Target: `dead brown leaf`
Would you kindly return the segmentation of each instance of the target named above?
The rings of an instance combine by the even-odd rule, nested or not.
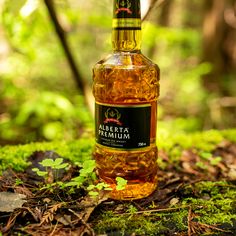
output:
[[[0,192],[0,212],[13,212],[15,209],[20,208],[21,208],[23,204],[27,202],[28,201],[24,200],[26,197],[25,195],[17,193],[7,192]]]

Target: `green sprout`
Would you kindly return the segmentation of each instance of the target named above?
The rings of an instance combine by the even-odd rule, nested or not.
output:
[[[126,186],[128,181],[121,177],[116,177],[117,185],[116,186],[116,190],[121,191],[119,190],[124,190]]]
[[[97,183],[99,184],[95,185],[92,184],[87,187],[88,192],[89,190],[89,195],[93,197],[95,197],[99,195],[99,191],[106,190],[104,191],[108,191],[112,190],[112,189],[109,184],[107,184],[103,182],[100,182],[102,183]]]
[[[15,185],[18,186],[23,184],[24,182],[20,179],[17,178],[15,181]]]
[[[63,158],[57,158],[54,160],[50,159],[46,159],[39,163],[40,164],[47,169],[45,170],[47,171],[42,171],[38,169],[40,168],[33,168],[32,171],[36,172],[36,173],[38,176],[46,178],[48,176],[49,172],[49,168],[52,168],[50,169],[54,170],[56,178],[58,177],[58,171],[64,169],[68,167],[70,165],[67,163],[63,163]]]

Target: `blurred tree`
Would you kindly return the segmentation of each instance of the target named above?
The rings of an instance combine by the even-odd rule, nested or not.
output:
[[[217,92],[225,96],[231,95],[229,90],[231,89],[226,85],[227,81],[224,80],[230,80],[230,75],[235,74],[236,70],[236,27],[236,18],[234,14],[234,0],[210,0],[206,1],[203,1],[204,5],[204,11],[205,11],[203,23],[203,51],[202,60],[208,62],[212,63],[212,68],[211,72],[203,76],[204,84],[209,91],[213,92]]]
[[[39,140],[72,139],[80,137],[84,130],[88,128],[92,129],[93,121],[84,104],[84,98],[78,89],[74,80],[54,27],[44,3],[53,3],[57,18],[76,65],[74,65],[87,85],[86,89],[91,93],[92,77],[92,68],[95,63],[109,53],[111,46],[112,5],[111,0],[96,1],[58,0],[21,0],[17,1],[7,0],[0,0],[0,143],[21,143]],[[225,128],[232,127],[236,122],[234,114],[236,108],[235,93],[236,82],[235,78],[236,58],[235,34],[236,22],[233,7],[233,0],[141,0],[144,7],[143,38],[142,50],[144,54],[152,58],[161,68],[161,95],[159,105],[159,132],[190,132],[204,128]]]
[[[78,88],[85,98],[85,100],[86,104],[93,115],[94,109],[93,103],[91,98],[92,96],[90,87],[87,82],[83,77],[79,69],[80,67],[76,61],[71,50],[67,37],[67,33],[66,32],[62,27],[59,22],[55,6],[53,0],[44,0],[45,4],[47,8],[53,24],[54,24],[55,30],[63,49],[69,65],[73,74],[74,79],[76,84]]]
[[[205,88],[212,94],[214,98],[208,101],[211,118],[214,127],[220,128],[224,128],[228,126],[235,126],[236,122],[235,118],[236,112],[235,73],[236,75],[236,29],[236,1],[232,0],[209,0],[204,2],[204,8],[203,33],[202,61],[209,62],[212,66],[212,70],[202,77]]]
[[[153,15],[152,20],[154,23],[155,24],[164,27],[168,27],[170,23],[170,21],[171,13],[170,15],[171,7],[172,6],[174,1],[172,0],[167,0],[162,2],[164,4],[160,5],[162,6],[159,11],[161,12],[158,14]],[[154,45],[151,45],[148,51],[148,57],[153,58],[155,53],[156,53],[157,48],[157,44],[152,44]],[[155,5],[151,6],[149,7],[155,7]],[[153,5],[155,3],[157,3],[153,1]]]

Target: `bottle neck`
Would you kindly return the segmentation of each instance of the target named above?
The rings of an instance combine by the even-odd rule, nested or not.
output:
[[[112,46],[114,51],[124,51],[128,52],[139,51],[141,50],[141,21],[140,4],[140,0],[114,0],[114,7],[112,27]]]

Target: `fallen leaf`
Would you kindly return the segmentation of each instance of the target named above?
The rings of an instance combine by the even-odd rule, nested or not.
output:
[[[82,209],[79,214],[77,214],[86,224],[90,216],[95,209],[95,208],[108,199],[109,196],[107,191],[100,191],[98,196],[96,196],[96,198],[89,196],[89,195],[84,198],[78,205],[79,208]]]
[[[228,176],[230,180],[236,180],[236,169],[232,168],[229,170]]]
[[[170,205],[173,206],[177,204],[178,202],[179,204],[179,198],[172,198],[170,201]]]
[[[72,225],[71,220],[71,215],[65,215],[61,217],[56,220],[61,223],[65,226]]]
[[[21,208],[24,203],[28,201],[24,200],[22,200],[26,198],[26,195],[17,193],[5,192],[0,192],[0,212],[13,212],[15,209],[20,208]]]

